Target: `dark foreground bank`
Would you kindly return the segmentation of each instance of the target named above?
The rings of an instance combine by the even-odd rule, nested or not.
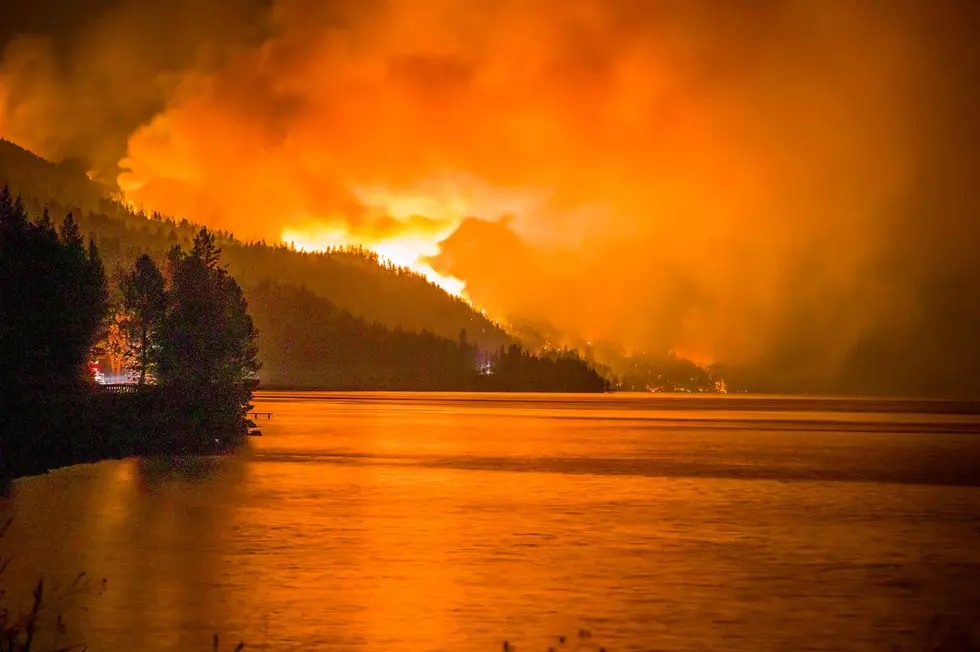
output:
[[[133,455],[211,453],[233,446],[245,437],[246,419],[259,367],[255,329],[240,287],[222,266],[214,235],[202,228],[189,251],[173,246],[162,269],[146,255],[138,257],[130,271],[118,271],[111,286],[93,237],[86,244],[71,212],[57,229],[47,212],[35,217],[28,215],[22,201],[0,190],[0,406],[0,476],[7,479],[81,462]],[[89,361],[108,355],[120,360],[138,382],[125,393],[115,393],[98,386],[89,370]]]
[[[19,403],[11,403],[4,417],[5,434],[0,452],[0,478],[8,480],[75,464],[133,456],[214,454],[226,452],[241,444],[247,435],[246,423],[236,411],[230,411],[218,388],[192,395],[161,387],[145,387],[130,393],[110,393],[93,388],[85,391],[51,393],[37,398],[19,397]]]

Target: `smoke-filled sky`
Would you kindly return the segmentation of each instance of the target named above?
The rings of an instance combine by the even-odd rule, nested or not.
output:
[[[825,379],[827,388],[846,387],[841,374],[870,375],[887,384],[898,354],[905,375],[937,378],[978,370],[980,202],[980,5],[970,0],[372,0],[170,1],[108,0],[86,3],[46,0],[4,11],[11,20],[0,26],[0,134],[51,158],[80,157],[105,181],[117,183],[133,203],[272,242],[283,238],[305,247],[364,242],[401,263],[412,263],[455,291],[462,282],[470,299],[498,318],[548,321],[570,338],[617,341],[629,349],[665,352]]]

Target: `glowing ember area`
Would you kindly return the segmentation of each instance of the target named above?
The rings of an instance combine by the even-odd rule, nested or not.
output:
[[[375,242],[364,242],[344,232],[327,228],[317,229],[297,229],[285,228],[282,234],[282,240],[301,251],[324,251],[334,247],[362,246],[377,253],[382,262],[389,262],[394,265],[408,269],[423,276],[429,281],[452,295],[466,299],[465,283],[457,278],[440,274],[424,261],[425,259],[438,253],[438,239],[410,235],[398,236]]]
[[[440,243],[455,231],[472,204],[459,190],[449,185],[444,184],[431,194],[422,190],[414,192],[396,192],[380,186],[355,188],[353,194],[365,209],[359,221],[344,220],[342,216],[333,221],[318,220],[302,214],[287,222],[281,233],[282,241],[301,251],[323,251],[336,247],[360,246],[377,253],[382,262],[411,270],[454,296],[465,298],[465,282],[453,276],[436,272],[427,261],[440,253]]]

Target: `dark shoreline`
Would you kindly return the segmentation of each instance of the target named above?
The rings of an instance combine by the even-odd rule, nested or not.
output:
[[[329,392],[363,394],[383,392],[401,394],[420,393],[507,394],[556,394],[595,395],[610,394],[622,396],[619,403],[636,402],[638,406],[649,407],[656,402],[657,409],[671,410],[692,408],[686,401],[697,401],[697,409],[706,411],[731,410],[736,403],[741,410],[782,412],[789,411],[838,411],[845,406],[846,412],[865,413],[980,415],[980,398],[951,399],[916,396],[830,395],[699,392],[657,392],[608,389],[604,390],[593,389],[564,391],[554,391],[537,389],[435,388],[372,388],[316,385],[264,384],[256,387],[255,392]]]
[[[0,452],[0,483],[26,476],[42,475],[52,470],[78,464],[133,457],[227,454],[244,442],[247,434],[242,426],[238,429],[221,426],[217,419],[201,414],[198,406],[191,405],[187,399],[155,388],[147,388],[139,392],[118,394],[95,391],[69,392],[48,395],[35,401],[24,398],[5,415],[4,431],[18,430],[31,436],[18,438],[20,445],[12,446],[6,442]]]
[[[540,393],[573,394],[595,394],[616,393],[611,390],[594,388],[582,389],[558,390],[534,388],[511,388],[465,387],[450,388],[442,387],[362,387],[340,386],[273,384],[273,385],[259,385],[254,391],[325,392],[348,392],[355,393],[386,392],[401,393],[424,392],[495,393],[516,393],[525,394]]]
[[[140,457],[226,454],[240,447],[247,438],[247,424],[239,423],[238,427],[230,427],[227,420],[210,413],[207,401],[193,400],[184,395],[152,386],[124,393],[104,391],[94,386],[87,385],[49,390],[15,397],[3,401],[8,408],[2,427],[5,432],[21,432],[20,445],[14,447],[5,441],[0,449],[0,484],[23,477],[36,476],[64,467],[107,460]],[[258,391],[367,391],[424,392],[439,390],[423,389],[351,389],[263,386]],[[524,393],[528,391],[468,389],[451,391],[503,393],[509,391]],[[596,395],[602,392],[575,392]]]

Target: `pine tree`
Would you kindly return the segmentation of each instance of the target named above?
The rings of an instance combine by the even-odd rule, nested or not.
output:
[[[62,240],[68,247],[79,251],[83,251],[83,239],[79,228],[70,211],[66,216],[62,224],[60,236]]]
[[[69,406],[66,410],[75,409],[85,393],[86,363],[104,325],[107,309],[106,278],[97,247],[91,241],[87,250],[72,216],[66,217],[59,236],[46,212],[36,223],[30,221],[20,199],[12,199],[8,190],[0,193],[0,399],[11,435],[0,440],[0,473],[16,465],[9,460],[42,460],[45,455],[62,455],[70,446],[71,421],[58,421],[59,409],[51,406]]]
[[[152,259],[144,254],[136,262],[131,272],[124,277],[122,285],[123,306],[126,316],[122,326],[127,344],[126,358],[140,385],[144,385],[148,374],[152,375],[156,365],[159,346],[157,335],[166,309],[166,300],[163,275]]]
[[[184,397],[188,402],[183,411],[199,425],[198,432],[239,434],[257,381],[258,368],[256,332],[240,287],[224,268],[219,266],[220,254],[213,235],[205,227],[196,237],[191,252],[187,254],[175,247],[168,256],[168,272],[170,284],[167,294],[167,306],[160,328],[160,352],[157,373],[160,384],[171,391],[171,396]]]

